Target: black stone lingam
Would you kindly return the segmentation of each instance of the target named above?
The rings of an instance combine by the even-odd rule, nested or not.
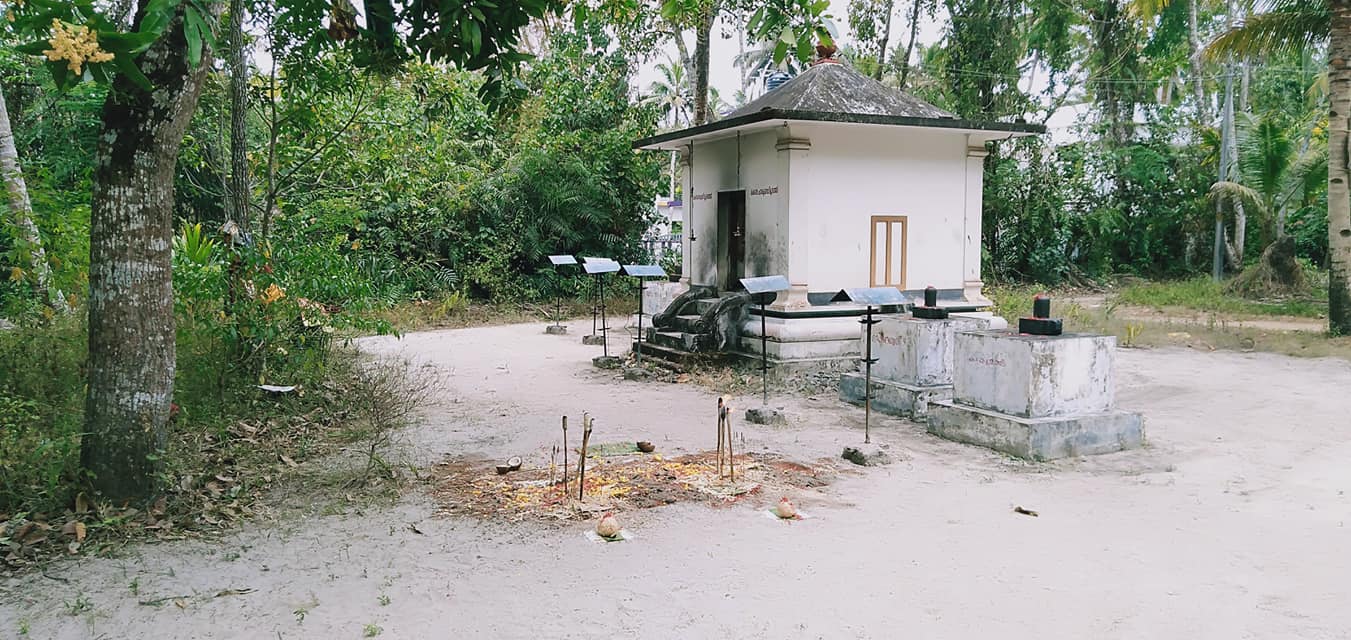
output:
[[[1032,317],[1020,318],[1018,324],[1019,333],[1031,335],[1054,336],[1063,335],[1063,320],[1058,318],[1051,318],[1051,298],[1045,294],[1039,294],[1034,297]]]
[[[932,286],[928,286],[924,291],[924,305],[913,307],[912,312],[913,317],[923,319],[944,319],[948,318],[948,309],[937,306],[937,289]]]

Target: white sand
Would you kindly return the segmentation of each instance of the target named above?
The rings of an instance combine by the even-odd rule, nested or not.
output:
[[[1346,638],[1351,630],[1351,478],[1351,363],[1256,354],[1124,350],[1118,353],[1119,405],[1146,414],[1149,449],[1071,462],[1035,465],[930,437],[914,423],[879,418],[875,435],[903,459],[889,467],[848,475],[824,490],[792,496],[813,519],[788,523],[765,519],[752,503],[722,508],[685,504],[621,515],[636,539],[620,544],[595,545],[580,535],[592,522],[550,526],[433,518],[429,501],[414,495],[396,508],[249,527],[216,543],[190,542],[142,546],[121,558],[68,561],[49,570],[72,581],[67,585],[34,574],[0,584],[0,638],[11,638],[26,624],[30,638],[361,638],[366,624],[379,625],[381,638],[1217,638]],[[560,413],[596,415],[595,441],[652,439],[664,453],[707,448],[715,442],[714,395],[692,385],[619,382],[588,364],[600,349],[580,346],[578,336],[546,336],[537,324],[368,339],[371,351],[404,353],[451,373],[445,400],[409,438],[426,464],[445,453],[535,456],[554,441]],[[838,455],[844,444],[861,441],[862,411],[825,394],[817,398],[779,398],[793,417],[791,428],[772,428],[736,422],[750,450],[772,449],[803,460]],[[200,593],[184,605],[141,606],[138,599]],[[71,616],[63,603],[83,597],[89,609]],[[244,595],[210,596],[226,588],[255,590]],[[1012,513],[1015,505],[1041,512],[1037,518]]]

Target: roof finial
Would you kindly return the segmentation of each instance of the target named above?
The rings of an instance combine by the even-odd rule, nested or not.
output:
[[[826,63],[837,64],[840,62],[834,57],[837,49],[833,42],[823,39],[818,42],[815,48],[818,58],[812,65]]]

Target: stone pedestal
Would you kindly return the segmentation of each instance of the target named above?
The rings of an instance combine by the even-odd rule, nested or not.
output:
[[[936,401],[928,411],[929,432],[948,439],[984,446],[1022,458],[1041,460],[1112,452],[1139,447],[1145,442],[1141,415],[1115,410],[1112,371],[1116,337],[1084,334],[1037,336],[998,331],[968,331],[955,334],[953,392],[950,400]]]
[[[951,398],[954,364],[954,336],[957,331],[973,330],[981,327],[977,320],[963,318],[952,318],[935,320],[906,317],[884,317],[874,326],[872,334],[872,354],[877,360],[872,369],[872,408],[881,412],[906,417],[925,417],[930,403]],[[864,403],[865,375],[861,372],[842,374],[839,393],[842,400],[856,404]],[[860,351],[865,353],[867,335],[865,331],[860,337]]]

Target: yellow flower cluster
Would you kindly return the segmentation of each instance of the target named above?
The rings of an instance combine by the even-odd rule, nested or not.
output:
[[[101,49],[98,44],[96,34],[84,25],[68,25],[57,19],[52,20],[52,36],[48,41],[52,48],[44,51],[45,56],[52,61],[66,60],[70,71],[78,75],[82,73],[83,65],[87,63],[100,63],[114,60],[114,55]]]
[[[265,305],[269,305],[285,297],[285,291],[275,283],[273,283],[259,296],[259,300]]]

